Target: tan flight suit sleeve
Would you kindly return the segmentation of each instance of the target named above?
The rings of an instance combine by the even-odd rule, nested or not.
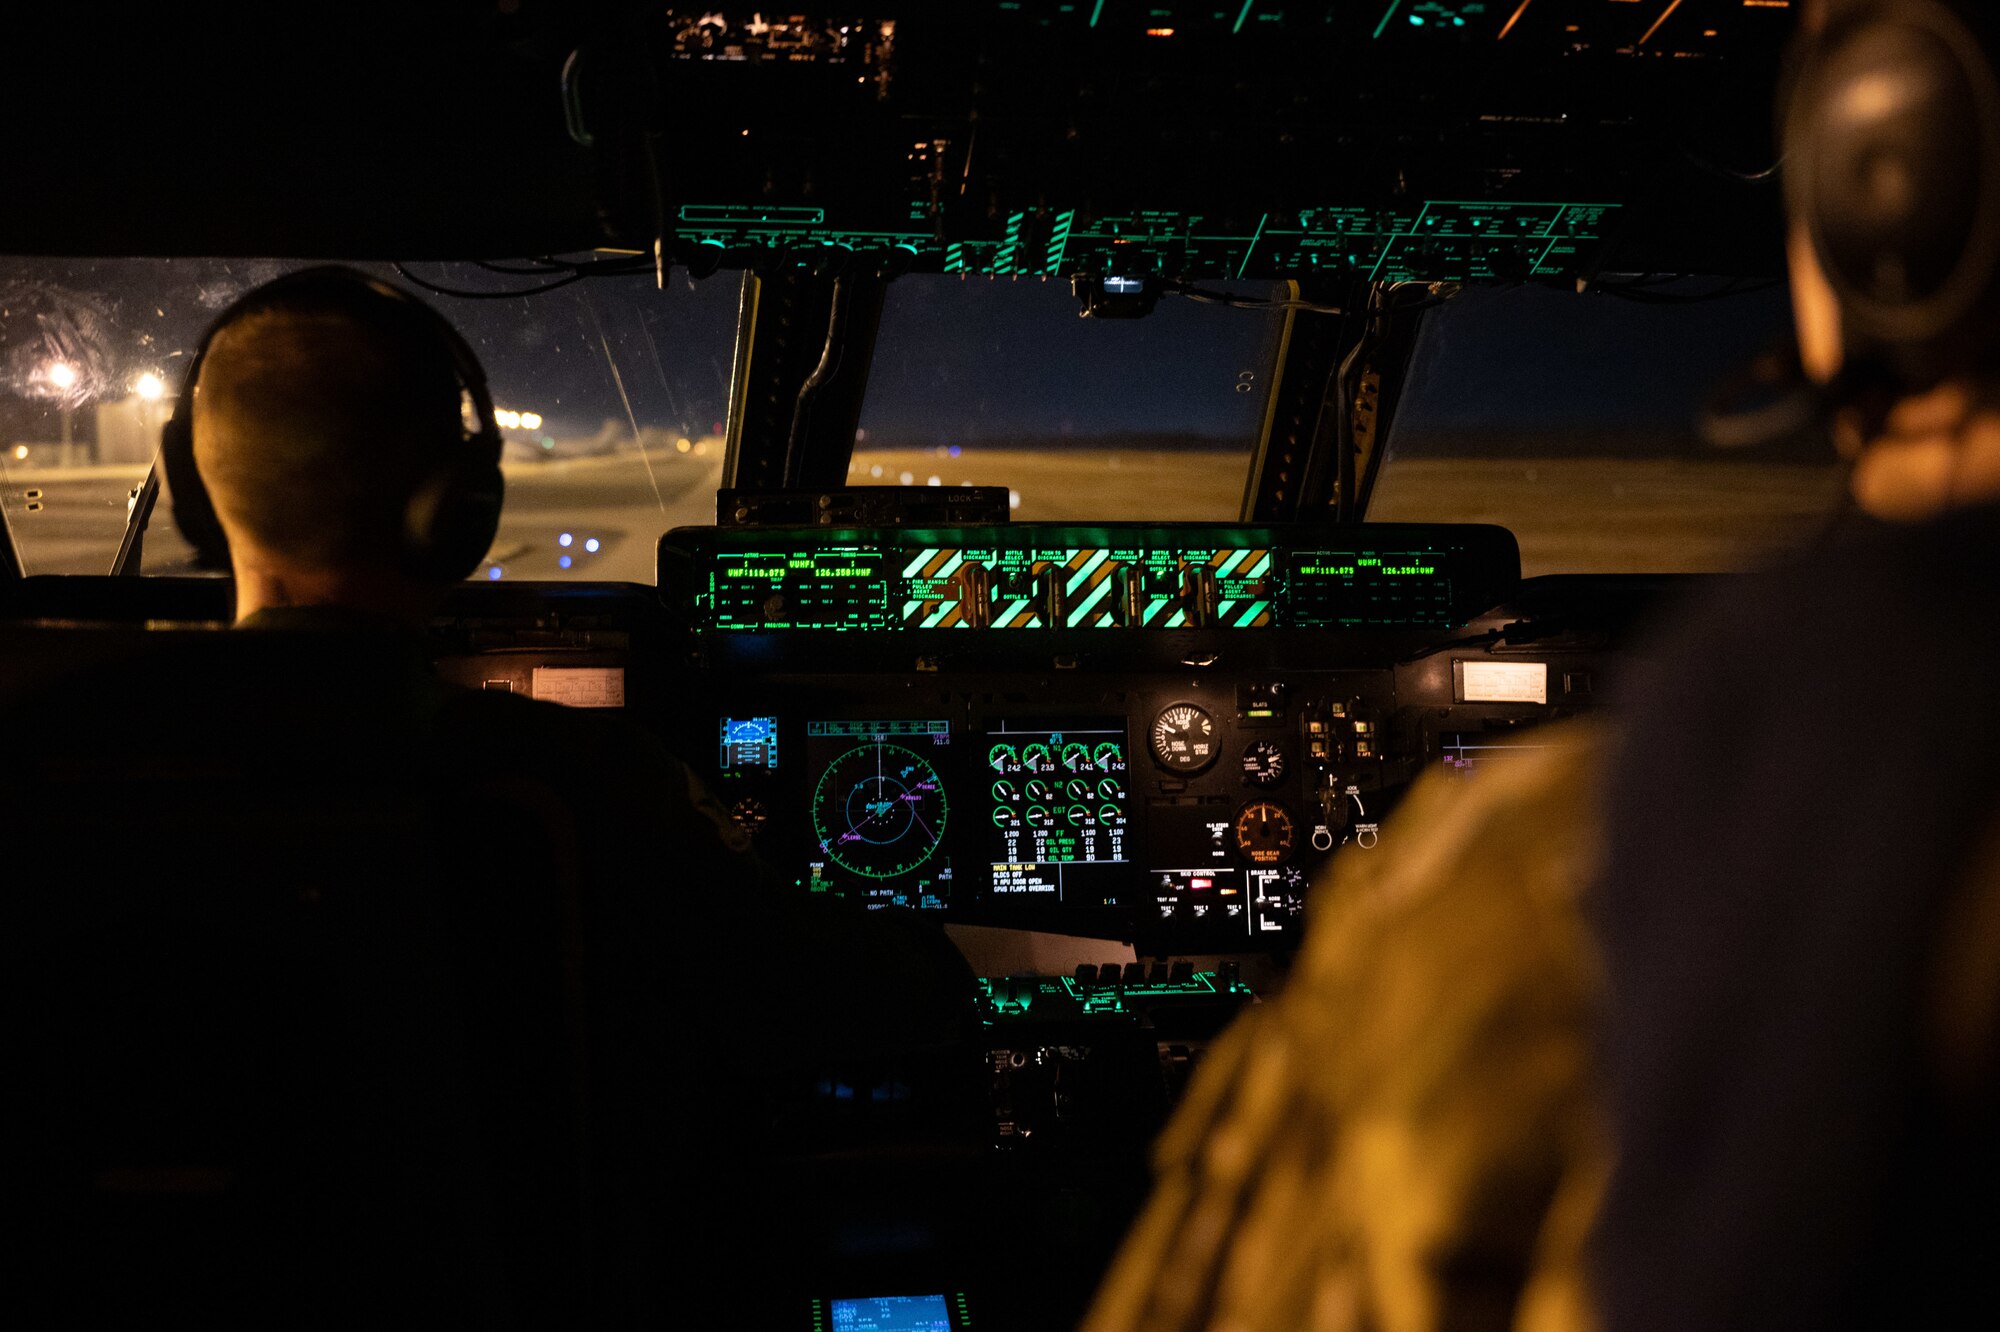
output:
[[[1575,722],[1535,734],[1543,747],[1464,779],[1436,771],[1420,780],[1384,826],[1379,848],[1341,851],[1312,891],[1307,941],[1281,994],[1247,1013],[1213,1048],[1156,1149],[1157,1184],[1082,1327],[1089,1332],[1514,1329],[1543,1332],[1589,1327],[1578,1259],[1604,1163],[1589,1056],[1597,971],[1578,903],[1597,865],[1596,732]]]

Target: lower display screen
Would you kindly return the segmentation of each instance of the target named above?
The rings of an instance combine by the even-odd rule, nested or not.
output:
[[[1464,778],[1476,775],[1479,771],[1534,755],[1548,746],[1538,736],[1503,732],[1447,732],[1439,736],[1439,747],[1444,767],[1451,776]]]
[[[1128,862],[1129,809],[1126,726],[1122,717],[1097,717],[1054,722],[994,722],[985,730],[988,841],[993,901],[1002,906],[1011,901],[1098,907],[1116,902],[1121,870]]]
[[[830,1300],[828,1332],[952,1332],[953,1324],[947,1296],[937,1295],[904,1295]]]
[[[949,905],[953,872],[944,839],[953,816],[942,769],[951,737],[949,723],[939,720],[823,720],[807,724],[806,761],[813,780],[810,809],[815,854],[808,866],[811,888],[880,905],[935,909]]]

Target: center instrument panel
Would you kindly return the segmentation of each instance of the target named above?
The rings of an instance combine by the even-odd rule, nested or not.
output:
[[[943,914],[964,922],[1138,941],[1160,955],[1290,948],[1299,941],[1306,888],[1319,864],[1339,846],[1377,847],[1385,805],[1428,763],[1464,769],[1467,754],[1505,752],[1503,731],[1587,700],[1589,669],[1546,652],[1522,654],[1479,623],[1518,589],[1520,560],[1512,535],[1496,527],[1415,525],[1028,524],[930,529],[793,527],[676,529],[661,540],[660,595],[686,623],[707,716],[681,719],[709,755],[706,774],[765,857],[806,891]]]

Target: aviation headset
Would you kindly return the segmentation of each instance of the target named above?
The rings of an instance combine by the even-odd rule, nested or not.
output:
[[[1781,124],[1788,215],[1804,226],[1839,305],[1845,354],[1842,378],[1848,393],[1917,391],[1968,371],[2000,369],[2000,81],[1993,62],[2000,23],[1985,0],[1828,0],[1823,28],[1803,46]]]
[[[407,291],[343,265],[321,265],[286,274],[245,294],[221,313],[204,334],[189,363],[174,410],[162,433],[162,462],[172,494],[175,521],[205,567],[228,567],[227,541],[193,459],[193,400],[203,362],[218,332],[249,315],[302,302],[347,315],[365,326],[394,328],[435,343],[450,359],[463,398],[470,401],[472,424],[455,446],[447,446],[409,495],[401,529],[401,565],[415,577],[454,582],[475,570],[489,549],[498,526],[504,487],[500,469],[501,437],[483,370],[469,345],[442,315]]]

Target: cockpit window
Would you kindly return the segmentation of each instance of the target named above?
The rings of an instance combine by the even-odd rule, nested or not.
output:
[[[1790,309],[1782,287],[1736,292],[1721,278],[1637,283],[1625,298],[1542,287],[1471,288],[1427,315],[1367,516],[1372,521],[1490,522],[1511,528],[1519,539],[1524,574],[1723,571],[1747,567],[1812,540],[1838,508],[1844,472],[1830,449],[1795,440],[1789,449],[1733,453],[1702,442],[1696,417],[1711,390],[1786,335]]]
[[[662,293],[649,270],[564,282],[565,273],[536,264],[367,264],[357,267],[420,292],[464,334],[486,370],[503,435],[507,501],[498,537],[474,578],[653,581],[655,539],[668,526],[712,521],[737,308],[736,285],[726,277],[698,283],[676,274]],[[219,311],[247,289],[304,263],[291,260],[0,258],[0,502],[27,573],[104,573],[120,548],[131,492],[142,483],[200,334]],[[144,573],[189,572],[192,553],[176,532],[164,496],[145,537]]]
[[[1067,283],[912,274],[890,285],[850,472],[854,484],[1006,485],[1017,520],[1224,520],[1238,517],[1275,355],[1282,316],[1277,310],[1234,308],[1166,294],[1151,314],[1137,319],[1083,318]],[[1217,290],[1251,302],[1281,298],[1277,284],[1216,284]]]

